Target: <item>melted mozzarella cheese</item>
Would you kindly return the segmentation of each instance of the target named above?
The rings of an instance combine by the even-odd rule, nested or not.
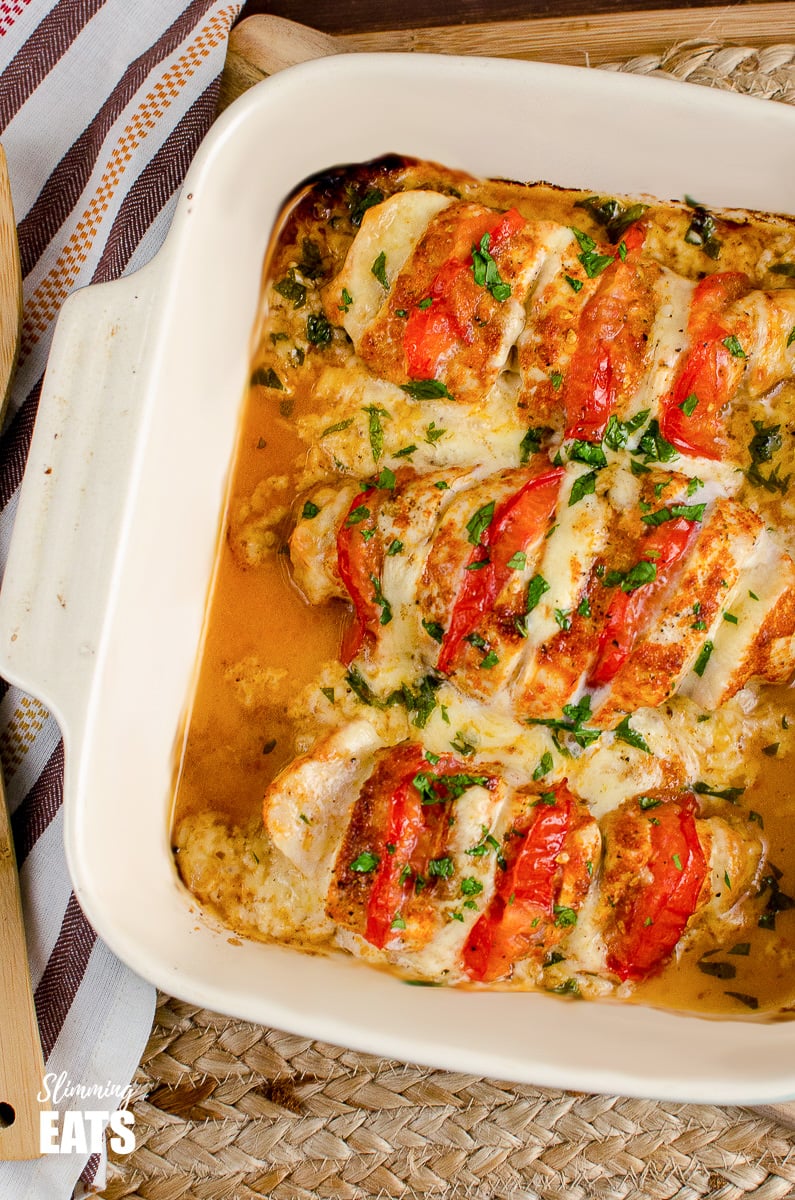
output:
[[[389,292],[373,273],[373,266],[382,253],[385,278],[390,287],[421,238],[430,220],[452,202],[450,198],[431,191],[408,191],[398,193],[366,211],[343,268],[329,287],[324,297],[327,311],[336,324],[342,312],[342,324],[355,344],[386,302]]]

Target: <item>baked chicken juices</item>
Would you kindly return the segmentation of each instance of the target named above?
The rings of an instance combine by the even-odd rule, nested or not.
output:
[[[173,838],[179,873],[195,895],[238,933],[356,956],[414,981],[632,1000],[745,1017],[790,1010],[795,874],[791,786],[795,604],[788,417],[795,394],[795,226],[785,217],[710,211],[698,205],[473,179],[432,164],[390,158],[319,177],[291,205],[269,255],[254,359],[198,682],[177,783]]]

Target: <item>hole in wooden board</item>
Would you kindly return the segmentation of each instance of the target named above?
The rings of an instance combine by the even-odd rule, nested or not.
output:
[[[10,1104],[6,1102],[0,1101],[0,1129],[9,1127],[15,1122],[16,1114],[14,1107]]]

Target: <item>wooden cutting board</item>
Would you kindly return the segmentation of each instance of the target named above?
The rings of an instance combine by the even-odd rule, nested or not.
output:
[[[474,54],[581,65],[620,61],[642,54],[659,54],[679,42],[694,39],[761,48],[795,38],[795,2],[757,4],[724,9],[666,10],[560,18],[550,18],[334,36],[276,16],[254,15],[231,31],[218,108],[225,108],[252,85],[285,68],[311,59],[342,53],[382,51],[425,52],[452,54]],[[795,1129],[795,1102],[761,1106],[754,1109]]]
[[[314,58],[340,53],[374,51],[428,52],[450,54],[473,54],[589,66],[619,61],[642,55],[658,55],[679,42],[697,41],[759,48],[795,40],[795,4],[790,0],[776,2],[703,9],[675,9],[599,14],[578,17],[542,18],[427,28],[331,35],[272,15],[255,15],[241,22],[231,33],[219,107],[223,109],[251,85],[285,67]]]

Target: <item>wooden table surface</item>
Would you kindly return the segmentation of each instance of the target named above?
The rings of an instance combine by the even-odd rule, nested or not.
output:
[[[765,0],[740,0],[740,4],[719,0],[455,0],[443,0],[434,4],[424,0],[246,0],[240,19],[258,13],[268,13],[283,17],[333,33],[353,33],[369,30],[401,29],[540,17],[580,16],[599,13],[644,12],[667,9],[728,8],[747,7]],[[788,35],[782,29],[782,41],[795,36],[795,3],[793,3],[793,26]]]

